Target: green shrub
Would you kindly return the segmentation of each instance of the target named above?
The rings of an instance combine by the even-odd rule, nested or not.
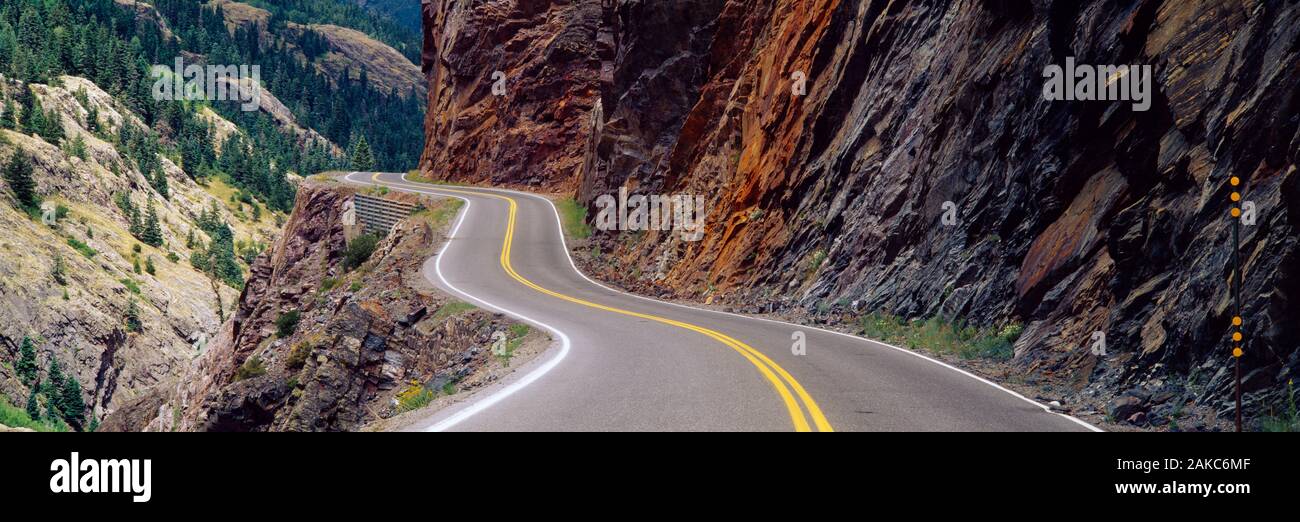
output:
[[[1011,323],[999,330],[963,327],[935,317],[922,321],[906,321],[892,315],[873,312],[862,317],[859,322],[864,337],[913,349],[925,349],[937,354],[953,354],[965,359],[986,359],[1004,361],[1013,358],[1013,346],[1023,330],[1022,325]]]
[[[120,280],[120,281],[127,290],[136,295],[141,295],[142,293],[141,289],[136,281],[128,278],[124,278]]]
[[[590,237],[591,233],[590,225],[586,222],[587,214],[587,209],[572,198],[564,198],[556,201],[556,207],[560,214],[565,232],[570,238],[583,239]]]
[[[286,366],[293,369],[302,368],[305,364],[313,349],[313,345],[307,342],[302,342],[295,345],[291,350],[286,362]]]
[[[276,318],[275,323],[277,330],[277,336],[280,338],[286,338],[292,336],[296,330],[301,317],[299,310],[292,310]]]
[[[260,376],[266,374],[267,370],[261,358],[257,356],[253,356],[244,362],[237,371],[234,381],[240,381]]]
[[[320,292],[323,293],[328,292],[337,286],[339,279],[331,277],[326,277],[322,279],[320,287]]]
[[[68,238],[67,244],[89,259],[94,258],[97,254],[96,250],[84,243],[74,238]]]
[[[1288,380],[1286,403],[1283,408],[1283,412],[1278,415],[1270,415],[1260,420],[1261,431],[1270,432],[1295,432],[1300,431],[1300,412],[1297,408],[1295,393],[1293,387],[1293,380]]]
[[[424,407],[430,404],[437,396],[436,392],[425,387],[416,382],[412,382],[406,389],[396,395],[397,404],[396,408],[399,413],[416,410]]]
[[[346,246],[343,265],[345,270],[351,271],[359,267],[367,261],[375,251],[379,241],[379,237],[377,235],[366,233],[355,238]]]

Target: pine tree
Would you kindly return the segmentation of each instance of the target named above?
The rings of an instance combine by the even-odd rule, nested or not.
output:
[[[21,343],[20,356],[16,366],[16,372],[22,381],[32,387],[38,378],[38,366],[36,361],[36,357],[34,344],[30,337],[24,336]]]
[[[81,134],[77,134],[69,143],[68,148],[68,152],[73,156],[83,160],[83,161],[87,159],[87,146]]]
[[[37,387],[32,385],[26,407],[26,414],[34,421],[39,421],[41,417],[38,399],[37,396]]]
[[[57,410],[60,405],[59,400],[64,383],[64,379],[58,360],[51,357],[50,364],[46,379],[42,383],[40,387],[40,391],[54,406]]]
[[[158,193],[165,199],[169,199],[169,182],[162,167],[160,165],[154,172],[153,178],[151,181],[153,186]]]
[[[351,158],[352,169],[356,171],[367,172],[371,171],[374,167],[374,162],[371,150],[365,136],[361,136],[356,143]]]
[[[35,191],[35,185],[32,175],[33,169],[30,158],[20,150],[15,150],[4,170],[5,179],[21,206],[29,212],[33,212],[40,206],[40,200]]]
[[[41,119],[42,124],[38,129],[32,129],[51,144],[58,144],[65,136],[60,116],[52,109],[47,111],[43,111]]]
[[[4,106],[3,113],[0,117],[0,128],[13,130],[17,128],[16,107],[11,99],[6,99]]]
[[[29,86],[25,85],[19,88],[18,101],[18,112],[16,115],[17,129],[24,132],[30,131],[30,121],[32,117],[35,100],[34,95]]]
[[[74,426],[80,427],[84,422],[85,404],[82,394],[82,390],[77,380],[72,377],[65,379],[60,394],[60,399],[59,404],[62,415],[64,419]]]
[[[141,241],[151,246],[158,247],[162,245],[163,241],[162,233],[154,202],[150,200],[147,211],[142,230]]]
[[[85,127],[87,131],[93,134],[97,133],[99,129],[98,112],[97,108],[92,106],[88,110]]]
[[[156,268],[154,264],[152,255],[146,258],[145,272],[151,275],[156,275]]]
[[[186,244],[186,248],[193,250],[195,247],[195,239],[194,232],[193,228],[190,228],[187,233]],[[200,221],[203,219],[206,214],[206,208],[201,212]]]
[[[139,213],[138,209],[133,206],[128,208],[129,233],[133,235],[134,237],[139,238],[143,235],[144,226]]]
[[[127,309],[125,319],[126,327],[128,332],[138,332],[142,331],[143,327],[140,316],[140,312],[135,300],[131,300]]]
[[[51,275],[57,284],[63,286],[67,286],[66,271],[66,264],[63,257],[59,254],[56,254],[54,259],[53,266],[51,270]]]

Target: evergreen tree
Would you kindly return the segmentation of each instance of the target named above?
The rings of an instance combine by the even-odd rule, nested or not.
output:
[[[77,134],[69,143],[67,148],[70,155],[82,159],[83,161],[87,159],[87,146],[81,134]]]
[[[126,327],[128,332],[142,332],[143,327],[138,306],[134,299],[130,301],[125,317]]]
[[[15,368],[16,372],[22,381],[29,386],[33,386],[38,377],[38,365],[36,360],[35,347],[33,342],[30,337],[24,336],[21,343],[20,353],[20,357]]]
[[[48,142],[52,144],[58,144],[65,136],[60,116],[52,109],[47,111],[43,111],[41,119],[42,124],[38,129],[32,129]]]
[[[152,180],[152,184],[156,191],[165,199],[169,199],[169,184],[163,168],[159,166],[154,170],[154,175]]]
[[[29,86],[25,85],[19,88],[18,101],[18,112],[16,115],[17,129],[24,132],[30,131],[30,121],[32,116],[35,100],[34,95]]]
[[[64,382],[64,378],[58,361],[51,356],[50,361],[50,365],[46,378],[41,384],[40,391],[57,409],[60,405],[59,400]]]
[[[154,264],[152,255],[146,258],[145,272],[151,275],[156,275],[156,268]]]
[[[96,107],[92,106],[88,108],[88,113],[86,119],[85,129],[92,134],[98,133],[99,129],[98,111]]]
[[[162,245],[163,241],[162,233],[154,202],[150,200],[148,205],[147,212],[143,225],[142,234],[140,238],[144,243],[154,247],[158,247]]]
[[[62,415],[65,420],[74,426],[79,427],[84,423],[85,405],[81,387],[75,378],[70,377],[65,380],[60,393],[60,399],[59,404]]]
[[[34,421],[39,421],[41,417],[38,399],[37,396],[37,386],[31,386],[29,397],[26,406],[26,414]]]
[[[354,147],[351,159],[352,169],[356,171],[367,172],[372,171],[374,167],[374,161],[370,147],[364,135],[359,138]]]
[[[51,276],[58,285],[67,286],[66,269],[66,264],[63,257],[59,254],[56,254],[54,259],[53,266],[51,270]]]
[[[35,191],[35,185],[32,175],[33,169],[30,158],[20,150],[15,150],[4,170],[4,177],[18,202],[26,211],[33,212],[39,208],[40,200]]]
[[[17,119],[15,113],[16,107],[11,99],[6,99],[4,104],[3,113],[0,117],[0,128],[14,130],[17,126]]]

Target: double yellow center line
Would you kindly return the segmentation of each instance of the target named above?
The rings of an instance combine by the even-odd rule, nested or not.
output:
[[[518,204],[513,198],[492,193],[467,191],[438,187],[417,187],[401,184],[381,183],[378,173],[371,178],[375,184],[386,184],[410,188],[434,190],[458,194],[493,198],[505,201],[509,204],[508,222],[500,256],[500,264],[508,275],[520,283],[546,295],[587,307],[652,321],[681,328],[699,333],[718,341],[734,350],[749,361],[772,384],[788,411],[796,431],[803,432],[812,431],[808,418],[809,416],[819,432],[831,432],[833,429],[813,399],[801,385],[784,369],[765,355],[747,344],[720,332],[692,324],[649,314],[631,311],[596,303],[550,290],[534,283],[515,272],[511,262],[512,247]],[[808,417],[800,407],[799,400],[807,411]]]

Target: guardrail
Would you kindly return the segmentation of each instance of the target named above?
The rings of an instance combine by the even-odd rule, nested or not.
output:
[[[411,215],[418,207],[414,204],[359,194],[355,194],[354,199],[354,207],[359,221],[368,233],[385,235],[400,221]]]

